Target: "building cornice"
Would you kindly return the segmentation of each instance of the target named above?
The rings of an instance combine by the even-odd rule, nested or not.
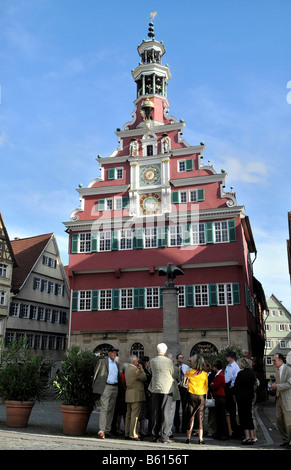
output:
[[[117,193],[121,193],[125,192],[129,189],[130,185],[112,185],[108,186],[102,186],[96,187],[82,188],[76,189],[82,197],[83,196],[90,196],[95,195]]]

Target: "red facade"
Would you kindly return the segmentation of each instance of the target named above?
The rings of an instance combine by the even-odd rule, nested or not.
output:
[[[137,96],[132,120],[116,131],[118,146],[111,156],[98,159],[101,176],[86,187],[78,189],[80,196],[80,207],[73,212],[70,221],[65,223],[70,237],[69,276],[72,293],[72,336],[76,335],[76,342],[82,342],[91,335],[90,347],[96,347],[103,342],[102,335],[115,331],[115,345],[119,343],[119,333],[123,332],[128,341],[127,350],[134,338],[128,339],[127,332],[135,330],[157,333],[163,328],[162,292],[165,278],[159,276],[159,269],[171,262],[185,273],[174,281],[179,290],[178,296],[180,333],[189,337],[188,345],[189,349],[201,340],[201,330],[205,331],[211,344],[217,348],[225,346],[226,328],[226,306],[228,310],[232,343],[250,351],[257,334],[257,308],[258,296],[254,290],[251,256],[256,250],[248,218],[244,213],[244,206],[238,206],[234,192],[225,192],[226,173],[222,170],[218,172],[204,160],[205,143],[193,146],[183,140],[184,121],[179,122],[170,114],[166,90],[170,74],[168,66],[161,65],[165,47],[152,36],[137,48],[141,59],[138,66],[132,73],[137,86]]]

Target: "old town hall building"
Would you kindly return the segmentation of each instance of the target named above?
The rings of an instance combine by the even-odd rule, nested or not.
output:
[[[224,170],[217,172],[204,158],[205,144],[190,145],[183,138],[184,122],[170,115],[167,94],[168,81],[171,77],[168,65],[163,65],[162,58],[165,53],[164,43],[155,39],[153,23],[149,24],[148,38],[138,46],[139,64],[132,72],[137,92],[132,120],[116,131],[118,146],[109,157],[98,157],[100,176],[92,180],[86,188],[79,188],[80,206],[72,212],[70,220],[64,223],[69,236],[69,266],[68,270],[71,292],[72,316],[70,326],[72,343],[100,352],[111,345],[119,348],[120,357],[125,361],[132,352],[152,356],[156,354],[156,346],[163,338],[163,318],[162,289],[166,279],[159,276],[159,269],[171,262],[183,271],[185,275],[177,277],[180,337],[182,353],[187,357],[198,348],[220,349],[230,343],[257,356],[263,356],[264,334],[262,323],[265,298],[262,286],[253,276],[253,262],[257,254],[249,219],[244,212],[244,207],[237,204],[235,193],[225,191],[226,174]]]

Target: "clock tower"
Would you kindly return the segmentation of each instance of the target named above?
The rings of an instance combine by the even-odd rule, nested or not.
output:
[[[171,75],[168,65],[163,64],[165,49],[163,42],[156,40],[153,22],[149,22],[148,39],[144,39],[138,47],[139,63],[131,73],[137,89],[131,120],[115,131],[118,143],[111,155],[97,158],[100,174],[85,187],[78,187],[80,205],[71,213],[70,220],[64,223],[69,234],[69,276],[72,293],[72,311],[71,334],[72,342],[101,352],[111,345],[119,348],[123,361],[131,354],[154,356],[156,352],[156,345],[163,340],[163,278],[159,277],[159,270],[170,262],[185,272],[178,284],[179,323],[182,353],[188,357],[195,351],[225,347],[230,336],[231,342],[257,356],[263,356],[258,349],[265,350],[263,333],[258,339],[257,314],[259,310],[258,304],[263,295],[254,279],[251,257],[256,250],[248,217],[244,213],[244,207],[238,205],[235,192],[225,190],[227,173],[223,170],[217,172],[213,166],[203,160],[205,144],[191,145],[183,138],[184,121],[170,115],[167,88]],[[226,319],[226,310],[229,314],[229,323]]]

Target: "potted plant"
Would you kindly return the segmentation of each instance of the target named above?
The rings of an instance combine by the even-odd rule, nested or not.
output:
[[[54,363],[46,356],[36,354],[29,349],[27,338],[17,340],[15,338],[7,347],[1,346],[0,369],[0,395],[6,407],[7,425],[11,427],[26,427],[35,401],[42,401],[49,383],[49,373]]]
[[[53,383],[56,398],[62,401],[61,407],[63,422],[63,430],[64,434],[77,435],[85,434],[91,413],[94,407],[97,396],[93,393],[92,384],[95,367],[98,358],[91,350],[83,350],[78,346],[74,345],[68,349],[62,362],[60,368],[56,373]]]

